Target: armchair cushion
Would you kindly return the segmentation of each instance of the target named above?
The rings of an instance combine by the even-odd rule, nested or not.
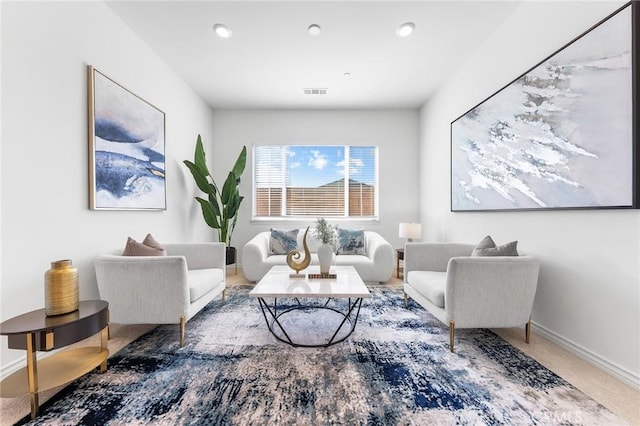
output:
[[[221,282],[224,280],[224,274],[221,269],[214,268],[210,269],[206,269],[192,270],[188,271],[188,277],[190,302],[195,302],[214,288]]]
[[[408,274],[407,280],[417,292],[439,308],[445,308],[445,295],[446,273],[433,271],[410,271]]]

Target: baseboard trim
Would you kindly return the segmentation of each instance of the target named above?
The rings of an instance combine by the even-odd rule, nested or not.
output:
[[[2,367],[0,371],[0,380],[3,380],[13,373],[26,366],[26,358],[20,358]]]
[[[532,327],[535,332],[541,336],[551,341],[579,357],[594,365],[608,374],[636,389],[640,391],[640,376],[617,364],[595,353],[551,330],[533,321],[532,322]]]
[[[27,361],[25,356],[24,356],[0,368],[0,380],[3,380],[9,376],[22,368],[25,368],[27,365]],[[41,351],[37,352],[38,361],[40,361],[59,352],[64,350],[64,348],[60,348],[52,351],[43,352]],[[23,351],[23,354],[26,354],[26,351]]]

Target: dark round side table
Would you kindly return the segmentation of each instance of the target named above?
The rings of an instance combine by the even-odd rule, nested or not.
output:
[[[78,310],[67,314],[46,317],[44,308],[8,319],[0,324],[0,335],[8,335],[8,348],[27,350],[27,366],[10,375],[0,383],[0,397],[12,398],[30,394],[31,418],[35,419],[39,411],[38,392],[68,383],[99,366],[101,374],[107,370],[108,344],[108,325],[109,319],[108,302],[99,300],[80,301]],[[37,351],[49,351],[67,346],[92,336],[101,332],[101,345],[66,350],[45,358],[38,362]]]

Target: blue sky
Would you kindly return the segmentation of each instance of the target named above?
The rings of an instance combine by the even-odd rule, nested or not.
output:
[[[344,146],[257,146],[253,148],[258,166],[256,181],[259,187],[265,187],[282,185],[283,167],[286,167],[287,186],[302,187],[317,187],[344,178],[347,165]],[[350,147],[349,178],[364,183],[375,185],[376,147]],[[283,148],[288,148],[284,152]]]
[[[343,146],[296,146],[290,148],[287,153],[287,169],[288,179],[287,186],[304,187],[315,187],[344,178],[346,164],[345,157],[345,151]],[[375,158],[375,149],[371,147],[351,147],[350,178],[362,182],[373,184],[375,177],[373,173]],[[364,173],[368,169],[372,172]]]

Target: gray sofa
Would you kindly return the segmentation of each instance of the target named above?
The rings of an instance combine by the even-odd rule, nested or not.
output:
[[[443,243],[406,243],[404,256],[405,266],[404,282],[405,306],[409,296],[450,328],[450,348],[453,353],[455,332],[455,328],[501,328],[521,326],[525,325],[526,341],[529,342],[530,318],[538,281],[539,261],[531,255],[517,256],[504,256],[470,257],[475,245],[471,244]]]
[[[180,324],[180,346],[184,346],[184,339],[186,322],[217,296],[221,294],[223,303],[226,284],[225,247],[223,243],[203,243],[162,244],[168,256],[125,256],[113,254],[105,254],[96,258],[95,263],[96,276],[100,298],[109,302],[110,321],[122,324]]]
[[[391,278],[394,266],[394,254],[392,246],[378,233],[371,231],[364,231],[366,255],[335,255],[335,265],[353,265],[364,282],[386,282]],[[259,281],[269,270],[273,265],[286,265],[286,255],[271,255],[269,246],[270,238],[270,231],[265,231],[259,233],[243,247],[242,260],[242,266],[245,277],[250,281]],[[312,252],[312,265],[318,265],[317,253]]]

